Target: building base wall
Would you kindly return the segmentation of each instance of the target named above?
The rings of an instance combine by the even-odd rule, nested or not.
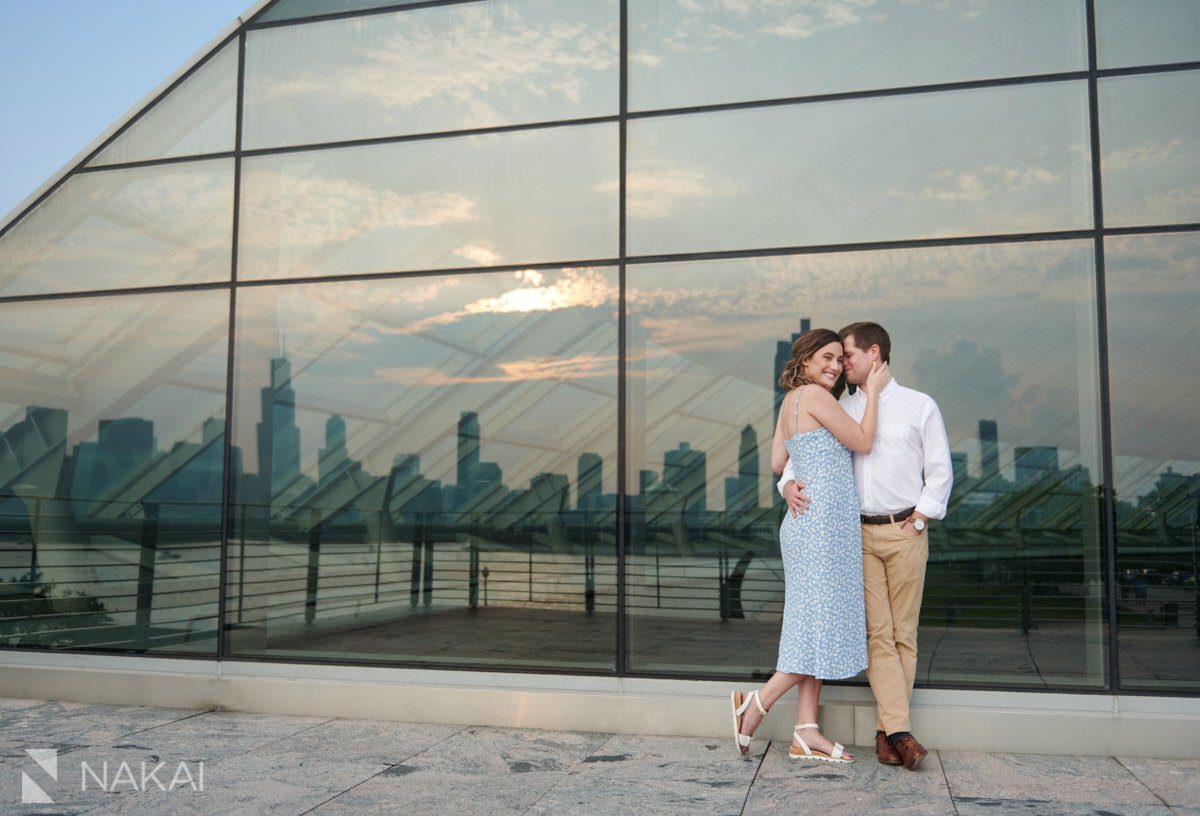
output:
[[[272,714],[679,736],[732,741],[728,699],[732,685],[724,682],[335,666],[92,655],[5,652],[0,670],[0,696],[77,702],[228,710]],[[912,713],[914,732],[929,747],[942,750],[1200,759],[1200,698],[920,689],[914,694]],[[869,688],[829,685],[824,691],[820,722],[828,735],[849,745],[873,746],[874,708]],[[759,736],[788,740],[795,715],[794,695],[787,695],[773,708]]]

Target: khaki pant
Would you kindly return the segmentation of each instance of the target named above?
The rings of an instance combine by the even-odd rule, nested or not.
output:
[[[891,734],[901,731],[910,731],[909,707],[916,671],[917,630],[928,552],[927,531],[915,536],[902,532],[900,524],[879,525],[862,525],[864,588],[868,642],[868,679],[877,704],[876,729]]]

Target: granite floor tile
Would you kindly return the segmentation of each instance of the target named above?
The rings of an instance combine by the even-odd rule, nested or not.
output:
[[[1160,801],[1129,771],[1114,758],[1037,755],[991,754],[968,752],[943,752],[941,758],[952,795],[958,800],[1040,801],[1091,804],[1109,806],[1162,805]]]
[[[383,771],[388,766],[376,764],[334,761],[304,753],[261,755],[248,754],[205,763],[203,791],[184,786],[165,792],[156,789],[127,794],[118,800],[86,812],[99,816],[291,816],[306,813]]]
[[[55,743],[70,744],[97,744],[114,740],[139,731],[194,717],[198,714],[197,710],[130,706],[97,705],[46,701],[38,705],[0,710],[0,739],[6,743],[50,745]]]
[[[464,725],[448,725],[349,720],[339,719],[321,723],[255,748],[255,753],[268,754],[284,752],[303,752],[337,761],[387,765],[400,763],[418,753],[430,748],[464,730]]]
[[[456,816],[521,816],[561,779],[565,772],[531,772],[501,776],[452,773],[406,765],[397,765],[385,770],[376,776],[324,803],[313,811],[311,816],[394,816],[398,814],[452,814]]]
[[[6,758],[0,770],[0,813],[31,813],[84,812],[108,805],[129,796],[138,795],[142,789],[157,790],[159,786],[170,788],[174,778],[177,788],[184,785],[190,774],[193,781],[203,773],[195,763],[187,766],[179,776],[178,761],[168,761],[142,749],[87,746],[79,746],[68,752],[59,752],[53,777],[22,750],[20,760],[14,757]],[[19,805],[22,799],[23,774],[53,800],[53,804]],[[18,810],[9,810],[10,804]]]
[[[724,741],[689,738],[650,737],[617,735],[576,765],[528,811],[531,816],[554,814],[585,814],[592,816],[603,814],[654,814],[658,816],[673,816],[677,814],[738,814],[759,763],[738,758]]]
[[[1127,758],[1121,757],[1118,761],[1165,803],[1172,806],[1200,808],[1200,760],[1170,760]]]
[[[1104,803],[1094,804],[1026,799],[1022,800],[1016,799],[961,798],[955,797],[954,804],[959,816],[1172,816],[1170,809],[1163,805],[1135,805]]]
[[[606,734],[525,730],[472,726],[461,730],[405,763],[414,767],[463,775],[510,774],[525,774],[531,772],[563,772],[607,742],[612,736]]]
[[[787,741],[772,744],[751,790],[744,811],[746,815],[791,814],[798,812],[863,814],[880,812],[942,816],[954,816],[955,811],[940,766],[937,752],[932,751],[917,771],[877,763],[871,748],[850,746],[857,759],[854,763],[840,765],[821,762],[791,760],[787,758]]]
[[[304,732],[329,722],[330,718],[308,717],[289,717],[229,712],[205,712],[197,716],[171,722],[155,728],[145,729],[108,743],[112,747],[136,747],[174,758],[215,761],[264,750],[284,738],[302,738]]]
[[[461,730],[323,805],[316,813],[326,816],[338,814],[451,813],[460,816],[475,814],[520,814],[528,809],[564,776],[568,769],[606,743],[611,735],[582,733],[520,730],[486,727],[470,727]]]

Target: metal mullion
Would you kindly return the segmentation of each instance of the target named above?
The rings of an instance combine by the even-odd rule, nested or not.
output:
[[[0,304],[62,300],[82,299],[137,294],[152,294],[169,292],[196,291],[229,288],[229,281],[190,283],[97,290],[89,290],[65,292],[52,292],[24,295],[4,296],[0,298]]]
[[[385,280],[437,276],[482,274],[530,269],[547,270],[714,260],[730,260],[846,252],[857,252],[1017,243],[1028,243],[1088,239],[1095,237],[1095,230],[1066,230],[1040,233],[979,235],[948,238],[911,239],[849,243],[671,253],[568,261],[551,261],[434,269],[394,270],[382,272],[243,280],[232,280],[236,288],[352,281]],[[8,303],[226,288],[230,281],[217,281],[67,292],[54,292],[0,297],[0,304]],[[1200,231],[1200,224],[1185,224],[1176,226],[1113,228],[1103,232],[1113,235]],[[620,205],[623,219],[625,206],[623,199]],[[235,176],[241,164],[235,161]],[[620,239],[624,241],[624,228]]]
[[[1200,61],[1181,62],[1103,69],[1097,69],[1095,73],[1100,78],[1104,78],[1185,71],[1200,69]]]
[[[268,3],[243,24],[243,29],[247,29],[255,23],[260,18],[274,8],[280,4],[281,0],[272,0]]]
[[[235,285],[240,288],[356,281],[373,281],[440,276],[483,274],[528,270],[553,270],[587,268],[618,265],[619,260],[614,258],[577,261],[555,261],[489,266],[460,267],[440,269],[397,270],[393,271],[305,277],[271,278],[237,281]]]
[[[617,122],[618,116],[600,116],[574,119],[554,120],[456,130],[427,132],[293,145],[242,150],[240,154],[245,157],[255,157],[346,148],[363,147],[419,141],[437,140],[472,136],[608,123]]]
[[[648,264],[672,262],[706,260],[729,260],[798,255],[964,246],[1017,243],[1027,243],[1087,239],[1094,238],[1095,230],[1067,230],[1036,233],[982,235],[942,238],[891,240],[837,244],[803,245],[755,249],[673,253],[637,256],[628,256],[624,261],[628,264]]]
[[[657,109],[627,113],[629,119],[638,119],[781,106],[864,99],[891,97],[987,88],[1086,80],[1090,75],[1087,71],[1071,71],[1042,74],[906,86],[797,96]]]
[[[425,2],[402,4],[392,4],[369,8],[290,18],[261,22],[257,22],[262,15],[278,4],[277,2],[259,12],[247,26],[247,30],[260,30],[292,25],[297,25],[361,17],[442,6],[459,5],[475,2],[484,2],[484,0],[425,0]]]
[[[228,609],[228,568],[229,546],[233,516],[233,493],[234,485],[232,467],[234,461],[232,448],[236,322],[237,283],[240,218],[241,152],[243,120],[246,34],[243,26],[238,35],[238,65],[236,97],[234,177],[233,182],[229,306],[226,381],[226,400],[224,422],[220,549],[218,564],[218,604],[216,625],[217,635],[217,661],[225,659],[227,651],[226,638],[226,620]]]
[[[74,174],[91,174],[100,172],[166,165],[221,159],[227,159],[235,157],[237,151],[223,151],[218,153],[195,154],[182,156],[142,160],[127,162],[81,167],[76,170]]]
[[[1191,222],[1167,225],[1119,227],[1107,227],[1102,230],[1102,235],[1107,236],[1144,235],[1174,233],[1182,233],[1200,231],[1200,222]]]
[[[1105,554],[1105,595],[1106,599],[1108,670],[1106,689],[1112,694],[1120,689],[1120,678],[1116,583],[1117,579],[1115,505],[1116,488],[1114,478],[1108,350],[1103,208],[1098,99],[1098,81],[1095,0],[1086,0],[1089,122],[1093,197],[1096,313],[1097,325],[1099,406],[1100,410],[1102,542]]]
[[[620,0],[619,41],[619,102],[618,135],[619,141],[618,262],[619,287],[618,296],[617,424],[617,476],[616,519],[617,523],[616,604],[616,672],[619,677],[628,673],[626,554],[628,542],[628,506],[626,498],[628,488],[627,423],[627,292],[627,134],[628,112],[628,0]]]

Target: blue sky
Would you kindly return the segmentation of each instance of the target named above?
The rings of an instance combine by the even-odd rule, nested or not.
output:
[[[0,219],[12,209],[254,2],[250,0],[0,0],[0,109],[4,125],[0,129]]]

